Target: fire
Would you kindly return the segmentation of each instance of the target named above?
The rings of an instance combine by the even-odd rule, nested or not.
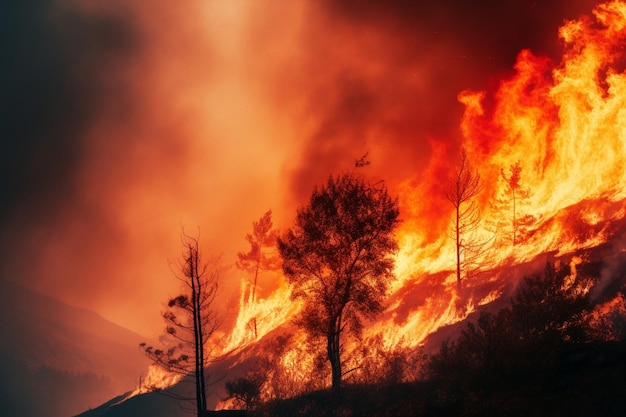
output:
[[[459,314],[456,307],[456,300],[454,296],[448,297],[445,295],[434,296],[427,299],[425,305],[410,314],[404,322],[396,323],[397,316],[393,316],[390,320],[385,320],[379,321],[369,328],[367,332],[368,338],[378,334],[384,335],[383,340],[384,348],[392,348],[397,346],[410,347],[418,346],[428,335],[442,326],[448,324],[452,324],[463,319],[464,315]]]
[[[246,290],[249,285],[248,281],[242,281],[241,295],[239,305],[239,311],[234,328],[230,334],[224,351],[227,352],[238,349],[255,340],[254,333],[251,328],[251,323],[254,321],[256,325],[256,340],[260,339],[268,333],[283,324],[288,322],[299,311],[300,305],[296,303],[290,302],[290,297],[291,289],[285,282],[268,297],[254,300],[250,300],[246,295],[249,292]]]
[[[550,251],[563,255],[606,242],[611,236],[610,221],[624,217],[626,209],[626,75],[623,70],[626,60],[626,1],[616,0],[595,7],[593,16],[566,22],[558,33],[565,49],[559,63],[526,50],[519,52],[513,75],[501,82],[493,94],[483,91],[462,91],[457,98],[466,107],[460,125],[463,146],[473,167],[484,181],[484,189],[476,201],[482,217],[476,235],[486,243],[477,260],[483,269],[530,260],[538,254]],[[500,277],[473,276],[464,281],[465,290],[458,289],[454,275],[455,264],[454,247],[448,228],[452,218],[452,208],[444,197],[444,187],[455,166],[455,153],[442,142],[432,141],[433,157],[421,177],[409,178],[398,186],[404,222],[397,232],[400,248],[396,261],[397,280],[392,289],[390,306],[383,318],[365,329],[365,338],[383,335],[384,348],[419,346],[427,336],[441,327],[460,321],[479,306],[492,302],[502,294],[497,281],[486,291],[473,293],[471,289]],[[249,302],[242,287],[238,317],[226,349],[233,349],[253,341],[248,323],[257,319],[258,339],[290,321],[300,307],[291,301],[289,288],[279,276],[277,290],[264,299]],[[314,358],[295,343],[284,359],[283,367],[298,367],[297,363],[312,363]],[[513,207],[505,173],[513,166],[519,166],[519,190]],[[582,259],[573,256],[571,283],[576,279],[576,267]]]
[[[626,302],[622,293],[619,296],[602,304],[598,305],[592,313],[590,318],[592,327],[598,331],[606,340],[623,340],[626,335]]]
[[[162,390],[174,385],[182,379],[182,375],[165,371],[164,369],[156,365],[150,365],[148,369],[148,373],[145,378],[142,378],[138,386],[129,396],[130,397],[134,396],[155,390]]]
[[[490,292],[485,296],[476,301],[471,298],[467,308],[467,314],[476,311],[476,308],[490,303],[496,300],[500,297],[501,293],[500,289],[497,289]]]
[[[558,34],[564,45],[564,55],[560,64],[523,50],[518,56],[514,75],[500,83],[493,106],[486,107],[487,92],[463,91],[458,98],[466,107],[461,123],[463,144],[485,184],[485,189],[479,201],[483,220],[505,218],[510,214],[490,203],[506,192],[501,172],[518,163],[521,169],[520,185],[528,192],[518,202],[518,216],[532,215],[528,236],[513,247],[498,247],[497,254],[485,252],[484,261],[494,255],[498,263],[510,257],[519,262],[527,260],[539,253],[556,249],[562,254],[605,242],[610,232],[602,226],[623,212],[626,180],[626,124],[623,110],[626,106],[626,75],[621,71],[625,58],[623,44],[626,37],[626,4],[622,1],[613,1],[599,6],[593,11],[595,21],[587,17],[565,23]],[[451,269],[450,261],[442,266],[442,260],[451,259],[450,242],[440,240],[429,243],[420,238],[422,231],[404,229],[401,239],[409,244],[403,248],[398,262],[404,272],[409,264],[414,266],[411,277],[427,271],[432,272]],[[482,232],[485,236],[504,232],[491,230],[483,221]],[[598,229],[584,237],[579,229],[586,225]],[[408,203],[425,199],[425,195],[404,196]],[[558,217],[569,210],[573,215]],[[428,264],[436,267],[427,269],[420,265]],[[440,165],[442,161],[433,161],[432,165]],[[414,193],[419,193],[421,189],[413,187]],[[607,205],[619,205],[608,210]]]
[[[598,245],[610,238],[609,222],[622,216],[626,209],[626,110],[626,75],[621,70],[626,58],[623,46],[626,39],[626,2],[616,0],[596,7],[593,13],[595,20],[585,17],[565,23],[559,32],[564,48],[562,61],[557,63],[526,50],[519,53],[513,76],[502,81],[494,95],[493,106],[486,106],[488,92],[463,91],[457,98],[466,107],[461,122],[462,144],[485,185],[478,202],[482,218],[501,222],[499,228],[486,221],[481,221],[478,235],[488,243],[479,259],[483,266],[494,267],[506,262],[524,262],[545,251],[558,251],[559,255]],[[397,346],[417,346],[430,334],[442,326],[460,321],[479,306],[497,299],[501,293],[497,285],[484,295],[462,300],[454,280],[454,246],[448,230],[452,208],[441,197],[446,176],[453,170],[454,162],[449,148],[439,142],[432,142],[434,156],[421,178],[410,178],[398,187],[405,216],[398,234],[400,249],[396,262],[397,281],[392,289],[392,302],[387,315],[366,329],[365,338],[382,334],[386,348]],[[231,348],[250,339],[250,332],[245,328],[252,318],[264,313],[268,320],[260,326],[259,338],[290,319],[299,309],[289,301],[289,288],[282,286],[270,296],[253,304],[246,303],[242,295],[239,315],[230,343]],[[511,220],[511,204],[493,204],[508,193],[502,173],[518,163],[520,176],[515,218],[525,220],[523,234],[521,221]],[[573,256],[571,283],[576,279],[576,266],[583,260]],[[521,237],[512,241],[503,235],[513,232],[514,227]],[[294,347],[293,356],[302,361],[303,354]],[[471,287],[477,283],[470,280],[465,285]],[[415,302],[415,296],[421,296],[423,301]]]

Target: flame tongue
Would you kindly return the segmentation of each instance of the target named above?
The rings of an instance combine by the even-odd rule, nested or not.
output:
[[[527,237],[519,241],[514,251],[508,252],[501,244],[497,262],[511,255],[520,262],[545,251],[565,248],[572,250],[600,243],[609,236],[599,231],[593,239],[576,236],[578,224],[599,225],[614,219],[620,208],[608,210],[606,204],[622,201],[626,195],[626,75],[620,69],[626,62],[626,56],[623,45],[626,38],[626,2],[614,1],[597,7],[593,12],[595,19],[587,17],[565,23],[558,33],[564,44],[563,58],[559,65],[544,57],[537,57],[529,51],[522,51],[518,56],[514,76],[500,83],[491,109],[484,105],[487,93],[464,91],[458,97],[465,106],[461,127],[463,144],[486,186],[479,202],[483,219],[500,220],[500,226],[511,214],[510,204],[493,204],[508,193],[502,172],[518,163],[520,168],[519,188],[525,192],[517,194],[516,219],[527,218]],[[417,244],[403,248],[403,254],[450,252],[449,242],[434,242],[439,251],[425,249],[422,231],[405,227],[400,238]],[[487,221],[482,221],[482,233],[486,236],[496,234],[496,240],[507,233],[507,227],[495,227]],[[429,197],[414,188],[413,195],[403,197],[406,206]],[[562,222],[554,221],[559,212],[582,210],[573,223],[571,215]],[[400,260],[401,265],[425,263],[434,264],[412,257]],[[424,271],[414,267],[405,279]],[[429,272],[450,268],[436,261],[438,268]],[[432,167],[444,165],[440,160],[431,161]],[[454,259],[449,253],[441,259]],[[441,169],[431,168],[435,172],[441,175]],[[429,261],[437,260],[431,255]]]

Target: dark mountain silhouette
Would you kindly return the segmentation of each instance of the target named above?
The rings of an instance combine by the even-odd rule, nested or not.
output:
[[[57,300],[12,283],[0,281],[0,369],[0,407],[3,416],[68,416],[100,404],[114,396],[135,388],[142,373],[146,372],[148,362],[137,349],[138,343],[145,338],[106,320],[94,312],[69,306]]]

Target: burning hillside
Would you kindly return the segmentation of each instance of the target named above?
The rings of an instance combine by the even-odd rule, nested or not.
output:
[[[526,50],[519,53],[513,73],[501,81],[493,92],[463,91],[457,99],[466,106],[461,122],[463,155],[459,156],[446,142],[431,140],[432,157],[426,171],[398,185],[403,221],[396,234],[400,245],[388,309],[378,320],[367,325],[361,341],[345,342],[346,355],[357,364],[364,358],[363,346],[370,346],[368,354],[384,355],[417,348],[441,328],[460,322],[483,305],[502,307],[514,293],[522,277],[542,270],[547,262],[568,266],[568,286],[577,285],[579,294],[595,293],[597,301],[608,282],[621,279],[623,270],[606,265],[621,264],[626,211],[626,113],[625,39],[626,35],[626,2],[614,1],[596,6],[592,15],[565,22],[558,33],[564,50],[559,62]],[[290,289],[278,271],[265,271],[278,283],[278,289],[259,298],[249,297],[249,284],[244,280],[238,315],[225,350],[257,344],[281,353],[270,366],[284,370],[292,394],[309,388],[313,379],[323,388],[325,376],[312,377],[318,370],[317,358],[290,322],[302,305],[289,300]],[[464,168],[481,183],[474,199],[462,201],[476,213],[455,246],[454,208],[445,194]],[[619,283],[593,313],[620,304]],[[597,286],[586,280],[577,282],[577,267],[584,266],[586,279],[592,277]],[[245,363],[267,354],[252,347]],[[279,347],[271,341],[283,332],[296,335],[282,337]],[[455,274],[457,266],[463,269],[462,277]],[[460,259],[454,255],[460,244]],[[467,166],[459,167],[462,157]],[[268,397],[272,388],[265,386]]]
[[[483,273],[507,265],[526,263],[542,253],[553,253],[559,256],[576,253],[613,241],[620,241],[621,223],[626,213],[626,128],[625,124],[626,86],[624,41],[626,37],[626,2],[616,1],[596,6],[592,15],[564,23],[559,32],[564,51],[561,62],[533,55],[532,51],[523,51],[519,54],[513,75],[501,81],[495,93],[466,91],[459,94],[459,100],[466,105],[461,126],[467,158],[485,186],[475,199],[481,220],[470,236],[485,243],[474,262],[478,265],[463,282],[464,291],[483,284],[485,279],[502,281],[506,278]],[[442,142],[432,141],[433,157],[427,170],[421,175],[406,181],[398,188],[402,209],[403,223],[397,233],[401,248],[396,261],[395,294],[407,293],[406,288],[415,288],[415,310],[394,322],[378,322],[371,328],[372,335],[384,330],[389,336],[385,340],[397,340],[399,334],[409,346],[418,345],[428,333],[440,326],[462,319],[465,313],[459,313],[456,299],[459,295],[453,272],[455,267],[454,242],[451,238],[452,208],[444,193],[453,180],[458,162],[457,155]],[[284,309],[286,315],[274,317],[268,330],[277,324],[287,322],[294,312],[281,305],[271,306],[271,299],[284,300],[287,293],[280,291],[262,300],[268,313]],[[474,307],[487,303],[499,296],[495,287],[494,292],[462,302]],[[433,280],[435,276],[437,291],[421,295],[417,289],[422,281]],[[515,191],[509,186],[509,169],[519,166],[519,177]],[[242,307],[239,313],[245,315],[250,307]]]
[[[559,63],[523,50],[518,56],[514,74],[501,82],[491,97],[485,92],[464,91],[458,98],[466,107],[462,120],[463,146],[484,184],[484,190],[475,199],[482,220],[472,232],[484,244],[474,262],[484,269],[526,262],[543,253],[555,252],[560,255],[577,252],[619,238],[620,227],[614,225],[624,218],[626,135],[624,119],[626,77],[624,73],[624,38],[626,34],[626,3],[615,1],[595,7],[593,14],[564,24],[558,32],[565,52]],[[447,152],[436,152],[427,173],[403,184],[400,193],[407,219],[399,234],[401,245],[397,271],[401,285],[417,281],[428,274],[442,273],[448,284],[454,283],[447,273],[454,263],[453,242],[449,237],[450,205],[441,195],[457,162]],[[401,334],[419,334],[419,327],[431,321],[423,316],[412,328],[404,328]],[[455,294],[454,285],[444,285],[448,300],[443,311],[448,311]],[[496,294],[488,294],[484,300],[466,300],[473,306],[495,299]],[[510,170],[518,166],[517,184],[512,188]],[[482,280],[469,277],[464,284],[469,287],[479,284]],[[442,313],[437,313],[431,320],[440,320]],[[434,142],[435,147],[445,146]]]

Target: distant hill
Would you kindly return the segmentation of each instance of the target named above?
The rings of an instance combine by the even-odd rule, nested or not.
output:
[[[0,370],[0,409],[4,417],[19,416],[32,416],[65,417],[80,413],[136,386],[141,375],[145,373],[149,362],[138,351],[138,343],[146,338],[108,321],[92,311],[72,307],[57,300],[12,283],[0,281]]]

